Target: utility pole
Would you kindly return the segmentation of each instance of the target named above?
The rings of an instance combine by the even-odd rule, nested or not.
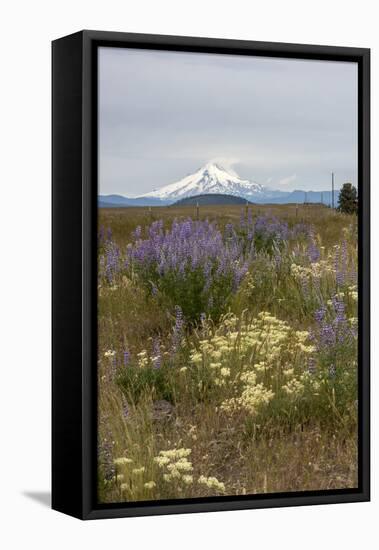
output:
[[[321,192],[321,203],[323,206],[323,192]]]
[[[334,210],[334,172],[332,172],[332,207]]]

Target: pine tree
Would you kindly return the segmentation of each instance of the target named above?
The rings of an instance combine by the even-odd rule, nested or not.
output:
[[[355,187],[350,183],[345,183],[342,187],[339,195],[338,204],[338,211],[349,214],[356,213],[358,212],[358,202],[357,191]]]

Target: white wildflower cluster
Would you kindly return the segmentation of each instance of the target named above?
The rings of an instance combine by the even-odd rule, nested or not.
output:
[[[147,366],[149,362],[148,356],[146,350],[143,350],[137,354],[138,360],[138,366],[141,368],[143,368]]]
[[[288,395],[292,397],[299,397],[303,394],[304,390],[304,386],[303,382],[298,379],[294,378],[293,378],[282,387],[283,391]]]
[[[154,481],[151,481],[144,483],[144,486],[145,488],[150,490],[156,487],[156,483]]]
[[[335,294],[335,298],[339,300],[343,300],[347,298],[349,298],[354,301],[358,301],[358,296],[357,285],[351,285],[349,286],[343,290],[341,290]],[[330,304],[332,304],[332,302],[330,299]]]
[[[357,301],[358,299],[358,294],[357,285],[350,285],[347,290],[347,292],[349,296],[353,301]]]
[[[187,458],[191,453],[191,449],[181,448],[179,449],[173,449],[160,452],[158,456],[154,457],[154,461],[163,471],[163,478],[166,482],[177,481],[183,482],[184,484],[189,485],[193,483],[193,477],[192,473],[193,469],[192,463]]]
[[[274,362],[281,359],[284,351],[297,349],[304,354],[311,354],[314,350],[313,346],[306,345],[310,334],[306,331],[295,331],[284,321],[278,319],[267,312],[262,312],[249,323],[241,322],[238,328],[238,318],[232,315],[227,316],[217,331],[206,340],[200,340],[198,346],[191,349],[190,360],[193,365],[206,366],[214,371],[215,378],[224,379],[232,378],[233,365],[244,363],[248,369],[252,358],[254,358],[254,370],[263,371],[270,367]]]
[[[131,458],[125,457],[120,457],[113,460],[116,467],[116,474],[113,479],[119,486],[121,491],[125,493],[126,492],[132,494],[136,486],[144,487],[144,489],[151,490],[157,486],[154,480],[144,482],[144,475],[147,469],[143,466],[134,467],[134,462]],[[121,470],[124,473],[120,473]]]
[[[300,282],[305,279],[320,279],[324,277],[329,274],[334,274],[334,267],[330,260],[320,260],[317,262],[312,263],[308,266],[299,265],[294,263],[291,266],[291,272],[292,276]]]
[[[192,485],[194,480],[192,463],[187,459],[191,453],[191,449],[185,448],[180,448],[178,449],[172,449],[164,451],[160,451],[159,455],[154,458],[154,461],[162,471],[164,481],[169,482],[175,482],[181,484],[181,488],[184,485]],[[207,486],[208,488],[218,492],[225,492],[225,485],[214,477],[205,477],[204,475],[200,475],[197,480],[197,483]]]
[[[295,348],[299,350],[304,354],[311,354],[315,352],[316,350],[315,346],[311,345],[306,345],[307,340],[309,339],[309,332],[307,331],[297,331],[295,332],[295,336],[296,342],[293,344],[295,344]]]
[[[309,356],[314,353],[315,347],[309,343],[309,332],[304,330],[300,331],[293,330],[288,323],[279,319],[267,312],[260,312],[258,316],[250,321],[245,321],[243,315],[241,320],[231,314],[225,316],[218,329],[206,339],[200,340],[197,346],[191,350],[190,360],[194,367],[208,368],[212,374],[212,380],[216,386],[222,386],[232,393],[232,397],[223,399],[219,409],[228,413],[244,410],[252,415],[256,415],[261,407],[266,405],[274,398],[273,383],[271,379],[277,371],[285,374],[285,381],[294,376],[293,365],[289,364],[294,360],[305,364]],[[284,391],[289,394],[295,391],[292,386],[286,386]]]
[[[236,357],[241,360],[250,358],[258,348],[261,356],[270,361],[275,357],[281,357],[281,345],[288,339],[291,329],[287,324],[266,312],[261,312],[258,317],[249,323],[242,323],[238,327],[239,319],[233,315],[226,316],[217,331],[206,340],[200,340],[197,346],[191,350],[190,359],[191,363],[198,366],[202,365],[211,368],[220,379],[231,377],[231,366],[236,363]]]
[[[291,379],[286,384],[282,386],[282,390],[293,400],[302,399],[308,390],[315,396],[320,389],[320,381],[316,377],[311,375],[308,373],[303,373],[299,376]]]
[[[225,486],[223,482],[221,482],[214,477],[206,477],[202,475],[198,478],[198,482],[200,485],[204,485],[210,489],[223,493],[225,492]]]
[[[133,463],[133,460],[129,458],[125,457],[119,457],[121,458],[117,458],[114,460],[114,464],[117,466],[125,466],[125,465]]]
[[[256,384],[256,373],[250,372],[242,375],[241,379],[244,383],[244,387],[240,396],[225,400],[221,405],[221,410],[228,412],[235,412],[242,409],[247,411],[252,415],[256,414],[260,406],[268,404],[274,396],[273,391],[264,387],[262,383]]]

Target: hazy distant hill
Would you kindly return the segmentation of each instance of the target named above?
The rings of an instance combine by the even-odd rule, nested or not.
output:
[[[322,203],[328,206],[332,206],[332,195],[331,191],[327,191],[319,192],[311,191],[296,190],[280,195],[276,197],[272,197],[264,202],[269,202],[275,204],[298,203],[298,204],[309,203]],[[334,191],[334,206],[337,206],[339,194],[339,190]]]
[[[231,195],[219,194],[203,194],[184,198],[174,203],[173,206],[195,206],[198,204],[199,206],[214,205],[243,205],[247,203],[251,204],[250,202],[243,198]]]
[[[131,198],[125,197],[121,195],[100,195],[98,198],[98,206],[101,208],[112,208],[129,207],[158,206],[166,206],[169,202],[154,198],[143,198],[145,197]]]

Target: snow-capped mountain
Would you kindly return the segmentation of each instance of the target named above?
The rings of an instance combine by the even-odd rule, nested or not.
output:
[[[311,203],[322,203],[329,206],[333,203],[330,191],[312,191],[296,190],[292,191],[276,190],[251,181],[242,179],[238,176],[217,164],[209,162],[195,172],[174,183],[156,189],[150,192],[137,197],[127,197],[119,195],[99,195],[99,207],[112,208],[138,206],[166,206],[171,205],[179,201],[193,197],[206,196],[207,205],[211,199],[210,195],[220,195],[236,197],[258,204],[264,204]],[[339,191],[335,190],[334,202],[337,203]]]
[[[209,194],[224,194],[242,197],[248,199],[257,199],[265,194],[266,188],[260,184],[242,179],[238,176],[231,173],[224,168],[214,163],[208,163],[195,172],[174,183],[161,187],[143,195],[138,198],[152,198],[159,199],[163,201],[175,202],[181,199],[198,195]]]

